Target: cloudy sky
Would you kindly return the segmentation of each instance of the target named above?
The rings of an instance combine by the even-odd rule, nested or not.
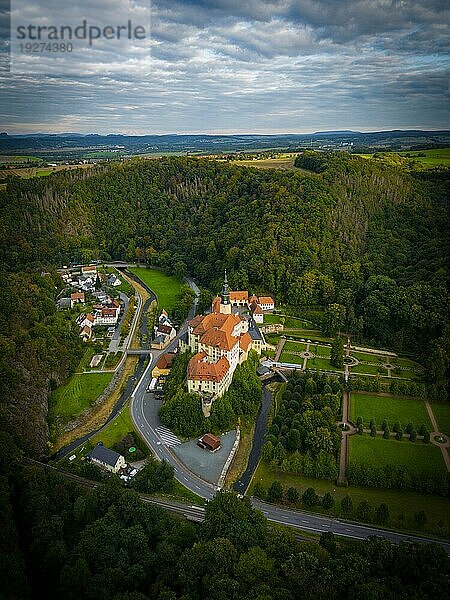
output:
[[[11,133],[45,132],[154,133],[298,133],[322,130],[352,129],[365,131],[400,128],[449,129],[449,3],[445,0],[154,0],[116,0],[34,0],[11,0],[11,28],[12,52],[11,71],[0,71],[0,98],[1,130]],[[30,54],[18,51],[17,26],[37,23],[45,26],[78,25],[85,19],[91,25],[126,25],[128,20],[145,28],[145,39],[117,40],[74,41],[73,54],[51,53]],[[4,19],[1,28],[4,35],[6,25]]]

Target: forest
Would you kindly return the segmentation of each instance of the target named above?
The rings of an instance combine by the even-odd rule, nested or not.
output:
[[[261,513],[252,507],[248,498],[241,500],[230,492],[220,492],[207,504],[204,523],[194,524],[142,501],[136,491],[124,489],[115,477],[93,490],[79,487],[59,473],[37,466],[21,467],[18,461],[20,454],[17,450],[14,461],[2,451],[1,514],[0,561],[1,598],[21,600],[44,596],[50,600],[64,598],[76,600],[92,598],[103,600],[295,600],[300,596],[305,599],[346,598],[361,600],[369,598],[423,599],[443,597],[450,573],[450,560],[439,545],[402,542],[399,546],[377,537],[362,541],[339,542],[329,531],[321,535],[319,543],[304,540],[298,541],[289,530],[270,525]],[[2,436],[2,449],[9,440]]]
[[[296,159],[296,170],[259,170],[196,158],[168,158],[101,164],[90,170],[71,171],[28,180],[10,176],[6,190],[1,190],[2,222],[0,249],[0,276],[2,285],[1,342],[4,358],[0,382],[3,411],[11,429],[30,447],[21,418],[24,406],[36,419],[34,451],[45,452],[46,424],[45,398],[52,385],[62,382],[76,363],[77,343],[72,331],[65,340],[58,332],[60,317],[55,315],[53,300],[59,285],[54,267],[74,261],[122,259],[155,265],[180,276],[189,273],[204,288],[214,293],[220,288],[223,269],[227,267],[232,288],[273,294],[278,304],[287,304],[295,310],[317,306],[324,308],[324,327],[331,331],[337,324],[358,340],[414,354],[427,368],[429,397],[444,400],[448,397],[449,333],[447,308],[448,180],[431,174],[426,180],[385,165],[343,153],[306,151]],[[26,389],[14,373],[27,370],[27,354],[37,363]],[[43,343],[36,338],[36,327],[47,329],[46,345],[39,353],[34,346]],[[67,358],[52,366],[52,353]],[[28,304],[34,294],[40,297],[30,310]]]

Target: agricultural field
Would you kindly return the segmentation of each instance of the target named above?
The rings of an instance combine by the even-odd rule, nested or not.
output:
[[[246,160],[238,160],[230,161],[231,164],[241,166],[253,167],[267,169],[293,169],[295,157],[290,157],[288,158],[281,158]]]
[[[112,378],[112,373],[93,373],[89,374],[77,374],[73,375],[67,384],[58,388],[51,394],[49,403],[53,414],[67,421],[77,416],[92,404],[102,393]]]
[[[8,164],[13,164],[27,162],[39,162],[43,159],[33,156],[29,155],[0,155],[0,165]]]
[[[90,168],[94,165],[86,163],[87,164],[65,165],[60,165],[52,167],[19,167],[12,169],[0,169],[0,177],[6,177],[9,175],[19,176],[26,179],[34,177],[38,177],[47,176],[55,172],[63,170],[68,170],[84,168]]]
[[[418,441],[413,443],[406,439],[401,441],[393,440],[386,440],[379,436],[373,438],[368,434],[361,435],[354,435],[349,438],[349,449],[348,464],[362,464],[368,467],[379,467],[389,464],[407,467],[412,472],[420,473],[425,472],[435,474],[447,472],[440,448],[436,446]]]
[[[450,148],[438,148],[436,149],[432,149],[416,151],[383,152],[383,158],[374,159],[391,164],[398,164],[402,166],[403,158],[406,165],[408,159],[415,161],[419,167],[431,168],[436,167],[446,167],[450,166]],[[358,154],[356,155],[366,159],[372,159],[374,154]],[[400,155],[402,159],[398,159]]]
[[[434,402],[436,403],[432,403],[431,407],[440,430],[440,432],[450,436],[450,403],[438,403]]]
[[[363,419],[364,425],[368,427],[371,420],[375,419],[378,429],[381,429],[381,425],[384,419],[387,420],[389,428],[392,430],[394,423],[398,421],[404,429],[408,423],[412,422],[416,430],[420,429],[421,424],[425,424],[426,428],[431,432],[432,426],[423,400],[418,399],[398,398],[391,396],[384,396],[380,395],[351,392],[350,399],[350,419],[353,423],[360,415]]]
[[[450,148],[439,148],[437,149],[433,149],[417,151],[411,151],[399,152],[399,154],[405,157],[413,158],[414,160],[418,161],[424,165],[429,167],[442,166],[450,166]]]
[[[177,297],[180,291],[182,284],[181,280],[174,276],[170,276],[161,271],[144,267],[129,268],[129,270],[142,280],[156,295],[158,300],[158,304],[161,309],[165,309],[170,314],[177,301]]]

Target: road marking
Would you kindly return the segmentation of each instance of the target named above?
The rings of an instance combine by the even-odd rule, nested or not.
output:
[[[155,431],[158,435],[165,446],[170,447],[181,444],[181,442],[176,435],[171,432],[167,427],[161,426],[155,427]]]

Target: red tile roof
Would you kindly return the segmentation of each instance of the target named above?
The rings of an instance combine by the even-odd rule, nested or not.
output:
[[[222,380],[230,369],[230,365],[226,357],[222,357],[217,363],[208,363],[206,360],[208,355],[204,352],[200,352],[190,359],[188,366],[188,378],[195,380],[204,380],[218,382]]]
[[[85,296],[84,292],[76,292],[71,294],[71,299],[74,300],[85,300]]]
[[[274,304],[274,301],[272,297],[260,297],[259,300],[259,304]]]
[[[168,353],[163,355],[159,358],[155,366],[159,369],[168,369],[170,368],[173,361],[175,355],[172,353]]]
[[[240,347],[245,351],[247,351],[252,342],[252,338],[248,332],[247,332],[242,335],[241,334],[240,343]]]
[[[204,443],[213,449],[215,449],[219,447],[221,443],[220,438],[209,433],[206,433],[201,439],[203,443]]]
[[[236,300],[244,301],[248,302],[248,291],[230,291],[230,300],[233,301],[238,301]]]

